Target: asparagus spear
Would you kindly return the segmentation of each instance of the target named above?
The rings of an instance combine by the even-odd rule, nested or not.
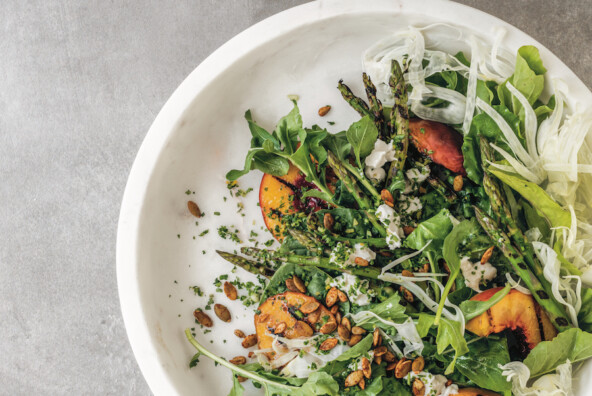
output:
[[[499,222],[505,226],[507,235],[513,242],[523,255],[526,262],[539,280],[547,294],[552,295],[552,289],[551,285],[544,276],[542,267],[535,255],[533,248],[519,227],[512,214],[505,195],[499,183],[491,177],[489,173],[485,170],[483,180],[483,186],[486,193],[489,197],[492,210]],[[493,153],[487,140],[481,135],[480,142],[480,149],[483,166],[486,170],[487,162],[494,160]]]
[[[399,64],[396,60],[392,60],[391,75],[389,82],[395,101],[394,105],[391,111],[390,118],[391,136],[397,149],[396,159],[391,163],[387,177],[386,182],[387,187],[397,171],[403,171],[407,155],[409,140],[408,134],[409,122],[409,116],[407,103],[408,97],[403,73]]]
[[[340,80],[338,84],[338,88],[342,95],[345,100],[349,103],[351,107],[355,110],[363,117],[368,115],[375,122],[375,117],[373,113],[369,108],[365,101],[355,96],[351,90],[347,85],[343,84],[343,80]]]
[[[374,121],[382,139],[385,140],[388,138],[388,129],[386,126],[384,121],[383,108],[382,104],[376,95],[376,88],[374,84],[366,73],[363,73],[363,80],[367,97],[370,105],[370,108],[374,115]]]
[[[328,151],[328,164],[333,170],[336,176],[340,179],[359,205],[360,209],[364,211],[369,220],[373,225],[375,229],[379,232],[381,236],[386,236],[386,230],[379,222],[374,213],[371,212],[372,205],[370,201],[352,178],[343,163],[330,151]]]
[[[270,279],[276,271],[272,268],[267,266],[256,261],[246,259],[246,258],[230,253],[218,250],[215,251],[223,258],[233,264],[246,270],[247,271],[257,275],[262,275]]]
[[[278,261],[290,263],[307,266],[312,266],[342,272],[373,279],[379,279],[378,277],[381,273],[381,269],[374,267],[351,267],[343,268],[331,262],[329,258],[316,256],[303,256],[291,254],[282,254],[277,252],[248,247],[241,248],[241,253],[249,256],[256,257],[262,254],[270,254],[273,259]]]
[[[457,198],[456,194],[445,182],[440,179],[434,176],[428,176],[427,180],[434,190],[444,197],[449,203],[454,203]]]
[[[512,244],[507,234],[499,229],[494,220],[488,216],[478,207],[474,207],[477,220],[497,248],[501,251],[511,264],[511,268],[516,272],[525,283],[538,303],[544,308],[553,324],[560,332],[568,329],[572,327],[569,323],[566,313],[559,303],[554,300],[552,296],[547,293],[541,283],[525,263],[524,256]]]

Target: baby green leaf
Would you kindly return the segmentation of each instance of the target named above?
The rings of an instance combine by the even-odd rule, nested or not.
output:
[[[362,168],[362,164],[361,160],[369,154],[370,154],[378,137],[378,130],[369,116],[364,116],[364,117],[350,126],[346,133],[347,139],[352,147],[359,167]]]

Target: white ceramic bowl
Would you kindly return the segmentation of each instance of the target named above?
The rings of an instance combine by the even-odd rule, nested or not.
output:
[[[451,2],[432,0],[395,1],[391,0],[366,2],[340,0],[313,2],[282,12],[246,30],[221,47],[193,71],[168,100],[151,127],[135,160],[124,195],[119,224],[117,247],[117,273],[122,311],[131,345],[143,374],[155,395],[228,394],[231,381],[230,373],[204,358],[197,368],[189,370],[188,361],[195,352],[183,335],[184,328],[193,326],[192,312],[196,307],[205,305],[207,297],[197,298],[189,287],[198,284],[207,294],[214,293],[213,279],[231,270],[232,266],[215,255],[214,248],[234,249],[233,243],[219,240],[216,230],[220,225],[236,224],[244,237],[256,225],[256,231],[263,225],[255,191],[244,198],[246,217],[237,215],[235,197],[223,202],[222,196],[228,196],[224,176],[229,169],[242,167],[250,136],[242,114],[250,108],[259,123],[269,128],[292,107],[287,94],[297,94],[305,124],[327,124],[315,114],[319,107],[329,103],[334,107],[326,118],[337,122],[330,130],[337,133],[357,117],[341,98],[335,86],[341,77],[361,92],[361,52],[377,40],[409,25],[422,26],[437,22],[452,23],[465,32],[473,31],[483,37],[490,36],[495,25],[508,29],[504,45],[514,53],[520,45],[533,44],[539,48],[549,76],[562,78],[569,84],[570,99],[592,104],[592,94],[564,64],[538,42],[507,23],[474,9]],[[244,353],[232,331],[237,328],[253,332],[252,316],[237,302],[230,303],[222,294],[216,294],[216,300],[227,305],[233,313],[233,323],[224,325],[217,321],[213,332],[204,336],[198,328],[197,338],[218,354],[229,357]],[[185,207],[188,199],[194,199],[207,214],[197,225]],[[257,188],[260,176],[253,173],[241,180],[241,186]],[[239,271],[230,278],[253,279],[247,274]],[[197,236],[204,228],[211,231],[204,237]],[[196,192],[188,197],[184,192],[189,189]],[[222,216],[212,216],[217,209]]]

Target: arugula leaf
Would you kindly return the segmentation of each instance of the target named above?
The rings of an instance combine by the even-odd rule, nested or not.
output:
[[[469,350],[466,341],[461,332],[460,323],[442,317],[439,322],[438,331],[436,339],[437,349],[438,354],[442,354],[450,344],[455,352],[454,358],[447,367],[445,371],[446,376],[454,371],[455,364],[459,356],[466,354]]]
[[[498,302],[502,299],[510,292],[511,288],[508,283],[506,286],[494,294],[489,300],[485,301],[466,300],[460,303],[460,308],[464,315],[466,322],[480,315],[489,309]]]
[[[196,366],[199,362],[199,358],[201,355],[201,353],[199,352],[192,357],[189,364],[189,368],[192,368]]]
[[[475,383],[479,387],[499,392],[507,391],[511,390],[511,385],[502,374],[502,370],[499,366],[504,365],[510,362],[510,358],[506,338],[497,339],[499,340],[483,338],[468,345],[469,352],[464,355],[458,357],[455,367],[462,374]]]
[[[350,126],[346,133],[347,140],[352,146],[356,159],[358,165],[360,169],[363,169],[361,160],[365,157],[370,154],[378,137],[378,130],[376,126],[369,116],[364,116],[364,117]]]
[[[347,132],[343,131],[336,134],[328,134],[326,138],[322,140],[321,144],[328,151],[330,151],[338,157],[342,161],[346,160],[351,151],[351,145],[347,139],[346,133]]]
[[[556,338],[550,341],[543,341],[533,348],[523,363],[530,369],[531,375],[531,379],[554,371],[558,365],[565,363],[569,359],[571,363],[576,363],[592,357],[592,334],[583,331],[577,328],[572,328],[558,334]]]
[[[252,135],[251,148],[260,147],[266,142],[271,142],[273,146],[276,150],[280,150],[280,143],[278,139],[263,128],[258,125],[252,118],[251,111],[247,110],[244,116],[248,123],[249,129]]]
[[[232,373],[233,382],[233,386],[231,390],[228,395],[229,396],[242,396],[244,391],[244,387],[242,385],[238,380],[238,378],[236,374]]]
[[[423,338],[427,336],[431,327],[434,325],[435,317],[434,315],[424,313],[420,313],[419,316],[418,321],[416,325],[416,328],[420,337]]]
[[[514,175],[489,167],[488,171],[495,175],[497,178],[517,192],[525,199],[536,209],[548,219],[552,227],[570,227],[571,223],[571,216],[569,212],[563,208],[556,202],[540,187],[534,183],[524,180],[521,176]]]
[[[302,119],[296,101],[293,101],[294,105],[293,109],[285,116],[281,118],[276,127],[275,133],[283,146],[284,152],[288,155],[292,155],[296,150],[298,143],[298,133],[302,128]]]

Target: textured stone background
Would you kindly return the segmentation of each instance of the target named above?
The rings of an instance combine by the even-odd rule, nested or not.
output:
[[[3,0],[0,10],[0,226],[0,394],[150,394],[127,341],[120,312],[115,273],[115,246],[118,212],[128,172],[145,133],[162,105],[182,80],[217,47],[252,24],[285,9],[305,2],[296,0],[208,0],[146,1]],[[592,84],[592,9],[588,0],[557,1],[553,0],[465,0],[461,2],[500,17],[533,36],[558,55],[591,88]]]

